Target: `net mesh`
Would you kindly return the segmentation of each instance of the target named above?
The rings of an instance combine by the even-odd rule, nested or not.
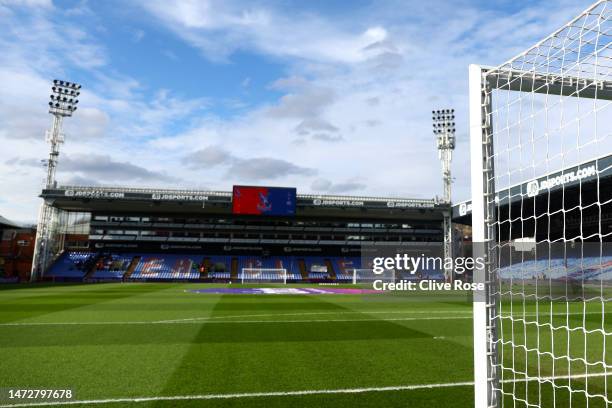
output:
[[[242,269],[238,276],[238,277],[242,283],[274,282],[281,283],[286,283],[287,279],[292,279],[294,275],[288,276],[286,268],[268,268],[248,267]]]
[[[485,221],[488,256],[487,279],[490,286],[488,307],[491,405],[505,407],[610,407],[612,403],[612,354],[607,348],[612,342],[612,253],[608,246],[612,238],[612,140],[611,136],[612,104],[612,1],[600,1],[555,33],[507,63],[486,72],[483,79],[485,161],[490,171],[484,173]],[[533,246],[523,245],[526,239],[536,241]]]

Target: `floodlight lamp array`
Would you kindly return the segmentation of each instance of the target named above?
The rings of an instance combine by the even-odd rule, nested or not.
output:
[[[79,102],[78,97],[80,94],[81,85],[66,81],[59,80],[55,79],[51,89],[52,92],[50,96],[49,107],[49,113],[56,114],[63,116],[72,116],[72,113],[77,110],[77,105]]]

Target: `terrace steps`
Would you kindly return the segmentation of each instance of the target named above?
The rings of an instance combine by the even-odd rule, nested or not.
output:
[[[324,261],[327,268],[327,271],[331,279],[336,280],[336,274],[332,263],[330,259],[325,259],[325,261]]]
[[[208,278],[211,266],[211,261],[209,257],[205,257],[202,262],[202,267],[200,270],[200,279],[206,279]]]
[[[124,280],[130,278],[136,267],[139,263],[141,258],[141,256],[135,256],[130,263],[123,277]]]
[[[299,259],[298,261],[298,265],[302,279],[302,280],[306,281],[308,278],[308,273],[304,259]]]
[[[98,263],[103,256],[101,254],[97,254],[91,261],[91,265],[87,270],[84,276],[84,279],[87,280],[93,276],[97,269]]]
[[[238,258],[234,257],[231,260],[231,273],[230,278],[233,282],[234,281],[238,280],[238,268],[239,270],[238,263]]]

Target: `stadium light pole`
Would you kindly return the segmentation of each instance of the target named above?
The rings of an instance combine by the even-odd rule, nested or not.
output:
[[[436,110],[432,111],[433,127],[433,132],[436,137],[439,156],[442,166],[444,189],[444,193],[443,198],[446,203],[451,203],[451,186],[452,180],[450,167],[452,159],[452,153],[455,148],[455,118],[454,109],[444,109],[442,110]]]
[[[71,82],[55,79],[52,84],[49,104],[49,113],[53,116],[51,129],[46,132],[46,140],[50,145],[49,159],[45,162],[47,166],[44,189],[51,189],[56,187],[55,175],[59,156],[59,148],[64,139],[62,131],[63,119],[67,117],[71,117],[77,108],[81,85]],[[51,258],[51,240],[57,219],[57,212],[53,206],[44,199],[39,212],[34,255],[33,259],[30,280],[34,281],[42,276]]]
[[[452,183],[451,170],[452,153],[455,148],[455,118],[454,109],[432,110],[433,132],[436,139],[439,156],[442,166],[443,182],[444,188],[443,199],[445,203],[449,205],[449,209],[443,213],[444,245],[444,255],[445,259],[452,258],[453,253],[452,242],[452,225],[450,205],[452,201],[451,196],[451,187]],[[452,269],[445,269],[445,276],[447,281],[453,281],[453,273]]]
[[[64,136],[61,132],[64,117],[71,117],[76,110],[79,100],[77,99],[80,94],[81,85],[70,82],[58,80],[54,80],[50,97],[49,106],[49,113],[54,116],[51,130],[47,132],[46,139],[51,148],[47,165],[47,174],[45,184],[46,189],[55,187],[55,176],[60,145],[64,140]]]

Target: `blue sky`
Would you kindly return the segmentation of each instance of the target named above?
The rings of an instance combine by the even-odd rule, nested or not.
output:
[[[373,195],[430,198],[441,193],[440,168],[431,129],[431,109],[454,107],[457,112],[458,142],[454,165],[456,200],[469,196],[467,129],[467,70],[470,63],[499,65],[546,36],[590,5],[576,1],[508,1],[231,1],[184,1],[176,3],[159,0],[98,1],[0,0],[0,144],[4,146],[0,169],[0,215],[20,221],[35,221],[43,173],[40,162],[48,152],[43,136],[51,121],[46,109],[51,79],[60,78],[83,84],[80,107],[73,118],[67,119],[58,175],[59,184],[143,186],[229,190],[233,184],[296,186],[301,193]]]

